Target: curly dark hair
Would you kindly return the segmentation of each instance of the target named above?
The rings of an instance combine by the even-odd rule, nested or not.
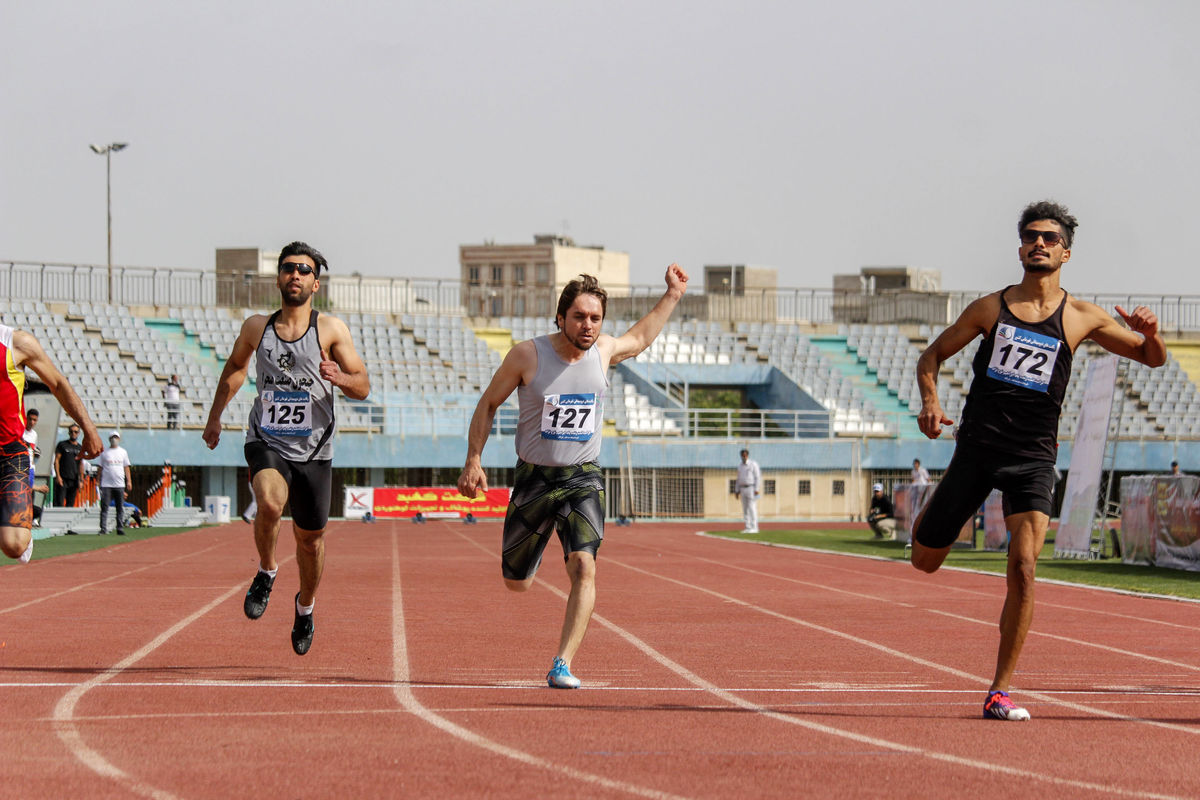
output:
[[[1024,208],[1018,224],[1018,234],[1022,233],[1031,222],[1042,220],[1048,220],[1056,222],[1063,232],[1065,248],[1069,249],[1072,245],[1074,232],[1078,224],[1077,220],[1064,205],[1048,200],[1033,202]]]

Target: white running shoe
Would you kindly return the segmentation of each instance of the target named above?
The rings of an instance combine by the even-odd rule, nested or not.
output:
[[[573,689],[581,687],[581,681],[570,672],[569,668],[563,659],[556,657],[553,662],[551,671],[547,674],[547,681],[550,688],[569,689]]]
[[[31,535],[29,544],[23,553],[19,556],[18,561],[21,563],[27,563],[31,560],[34,544],[34,540]]]

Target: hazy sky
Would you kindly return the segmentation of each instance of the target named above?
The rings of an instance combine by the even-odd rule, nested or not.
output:
[[[535,232],[566,232],[578,241],[630,252],[634,283],[658,283],[672,259],[699,276],[704,264],[739,263],[776,267],[783,286],[829,287],[833,276],[873,264],[940,268],[947,288],[985,289],[1019,278],[1015,221],[1025,202],[1051,197],[1067,204],[1081,221],[1063,285],[1078,292],[1200,293],[1189,232],[1200,216],[1200,4],[1192,2],[929,2],[490,2],[204,2],[0,0],[0,259],[105,263],[105,162],[87,144],[127,140],[131,147],[113,156],[114,259],[118,264],[211,268],[217,247],[251,246],[272,249],[299,237],[325,251],[335,274],[456,277],[459,243],[530,241]]]

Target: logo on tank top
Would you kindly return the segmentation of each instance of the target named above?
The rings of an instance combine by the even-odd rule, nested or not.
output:
[[[290,372],[295,365],[295,357],[293,353],[289,351],[285,351],[278,356],[277,363],[278,367],[283,371]]]
[[[1049,384],[1057,359],[1058,350],[1062,343],[1059,339],[1008,324],[1000,324],[997,328],[987,375],[992,378],[1006,383],[1044,393],[1048,392]]]

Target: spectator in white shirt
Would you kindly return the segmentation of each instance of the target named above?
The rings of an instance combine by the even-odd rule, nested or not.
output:
[[[749,452],[746,448],[740,451],[741,461],[737,469],[737,477],[735,489],[735,495],[740,498],[743,510],[744,526],[742,533],[758,533],[757,503],[761,485],[761,472],[758,464],[749,458]]]
[[[179,429],[179,414],[181,391],[178,375],[172,374],[168,382],[163,389],[164,404],[167,412],[167,429]]]
[[[931,483],[928,471],[922,467],[919,459],[914,459],[911,475],[911,483],[915,485],[927,485]]]
[[[101,536],[107,533],[107,512],[110,502],[115,505],[117,535],[125,535],[125,501],[131,482],[130,460],[126,450],[120,446],[120,434],[114,431],[109,438],[110,446],[102,452],[95,460],[100,472],[100,514],[99,527]]]

